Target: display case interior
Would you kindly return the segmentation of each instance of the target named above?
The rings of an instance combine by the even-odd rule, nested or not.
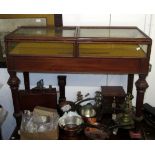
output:
[[[71,57],[73,56],[74,46],[75,29],[74,27],[67,28],[55,27],[22,27],[10,35],[9,38],[13,39],[14,37],[15,41],[11,42],[8,43],[9,51],[11,55],[34,55],[47,56],[66,57]],[[66,42],[63,41],[63,37],[66,41]]]
[[[38,55],[43,56],[64,57],[74,57],[109,58],[147,58],[148,54],[148,45],[150,44],[151,40],[149,37],[136,27],[21,27],[15,31],[7,36],[6,39],[8,47],[8,51],[12,55]]]

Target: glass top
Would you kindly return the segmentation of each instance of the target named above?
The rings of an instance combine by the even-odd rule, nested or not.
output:
[[[133,42],[138,44],[143,42],[143,43],[147,44],[152,41],[151,40],[148,36],[136,27],[20,27],[18,29],[6,36],[5,40],[9,39],[12,41],[20,40],[20,42],[28,40],[31,41],[58,41],[63,42],[65,41],[72,42],[76,41],[80,43],[81,42],[91,41],[100,42],[105,42],[103,41],[110,42]]]
[[[110,27],[106,28],[102,27],[95,27],[97,28],[93,27],[94,28],[81,27],[79,31],[79,37],[84,38],[88,38],[92,37],[99,38],[134,38],[132,39],[141,38],[147,38],[144,34],[135,27],[131,28],[115,27]]]
[[[74,37],[75,35],[75,29],[77,28],[71,27],[21,27],[11,34],[11,37],[53,37],[51,38],[56,37]]]

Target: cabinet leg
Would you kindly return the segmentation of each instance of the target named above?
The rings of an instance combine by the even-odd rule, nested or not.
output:
[[[148,87],[148,83],[146,82],[146,78],[147,74],[139,74],[139,78],[136,82],[135,84],[137,89],[137,93],[136,104],[136,119],[137,121],[141,121],[143,117],[142,116],[142,109],[144,97],[145,92]]]
[[[128,74],[128,79],[127,92],[128,93],[132,94],[133,88],[134,74]]]
[[[14,108],[14,116],[16,120],[17,126],[18,127],[20,127],[21,119],[21,114],[19,100],[18,96],[18,92],[20,81],[16,75],[16,72],[10,72],[9,70],[9,73],[10,77],[8,81],[8,85],[9,85],[11,89],[13,102]]]
[[[66,76],[58,76],[58,82],[60,94],[59,101],[59,103],[66,100],[65,93],[66,80]]]
[[[29,76],[29,72],[23,72],[24,81],[25,89],[26,90],[30,90],[30,83]]]

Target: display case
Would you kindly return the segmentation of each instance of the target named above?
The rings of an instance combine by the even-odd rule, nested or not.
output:
[[[10,77],[8,82],[12,90],[14,96],[15,90],[18,90],[19,80],[16,75],[16,72],[41,72],[76,73],[91,73],[114,74],[128,74],[128,85],[127,92],[132,93],[133,81],[133,74],[139,74],[139,78],[136,84],[137,91],[136,108],[136,117],[137,119],[141,118],[142,114],[141,108],[143,103],[144,93],[148,85],[145,79],[149,71],[149,61],[150,57],[152,40],[137,27],[21,27],[16,30],[5,37],[5,41],[7,54],[7,64]],[[14,106],[16,103],[16,98],[14,98]],[[28,88],[29,83],[25,81],[28,85],[24,86]],[[19,113],[19,108],[14,112]],[[27,79],[28,82],[28,76]]]
[[[48,64],[50,68],[49,72],[50,71],[77,72],[84,72],[107,73],[123,72],[130,73],[144,73],[148,72],[148,67],[150,52],[151,39],[136,27],[52,27],[21,27],[6,37],[7,51],[9,53],[8,58],[12,60],[16,57],[21,58],[19,61],[25,56],[28,56],[32,58],[36,56],[47,56],[52,59],[52,63]],[[56,62],[58,57],[65,58],[58,62]],[[112,62],[115,64],[115,67],[110,67]],[[99,65],[94,62],[99,62],[104,64]],[[117,61],[123,61],[118,64]],[[9,68],[12,67],[9,62]],[[72,66],[69,66],[71,62]],[[136,65],[140,63],[142,65]],[[125,70],[127,66],[128,70]],[[62,66],[63,62],[65,65]],[[57,64],[55,67],[55,62]],[[19,69],[20,71],[20,64]]]

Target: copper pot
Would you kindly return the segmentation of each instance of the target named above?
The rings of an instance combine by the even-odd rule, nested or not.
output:
[[[76,134],[81,131],[82,127],[83,121],[81,117],[82,116],[75,115],[71,115],[69,114],[71,113],[67,114],[63,116],[59,119],[59,125],[62,130],[67,134],[71,136]]]

